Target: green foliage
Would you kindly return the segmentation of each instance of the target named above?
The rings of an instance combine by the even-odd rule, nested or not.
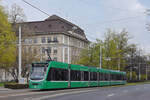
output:
[[[16,47],[14,43],[15,43],[16,38],[14,32],[12,32],[11,24],[8,22],[7,15],[4,11],[4,10],[0,5],[0,67],[4,67],[9,66],[15,61],[15,55]]]
[[[4,86],[4,83],[0,83],[0,87]]]
[[[141,80],[146,80],[146,75],[144,74],[141,75]]]
[[[100,63],[99,59],[101,58],[99,58],[100,52],[100,46],[104,47],[102,49],[102,68],[110,69],[114,69],[117,70],[118,68],[119,61],[120,63],[121,70],[123,70],[125,65],[125,62],[124,57],[126,56],[128,47],[129,46],[128,43],[129,38],[128,34],[129,33],[124,30],[123,29],[120,33],[110,30],[108,30],[106,34],[105,32],[105,36],[104,41],[96,39],[98,40],[94,43],[91,43],[87,49],[83,50],[81,54],[81,58],[77,63],[77,64],[81,64],[89,66],[94,66],[99,67],[99,63]]]
[[[132,80],[137,80],[137,76],[136,72],[132,72]]]

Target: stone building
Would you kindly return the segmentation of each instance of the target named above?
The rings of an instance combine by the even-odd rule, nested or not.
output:
[[[45,49],[48,49],[51,57],[54,60],[62,62],[73,63],[78,59],[79,59],[79,55],[82,49],[86,48],[88,45],[88,41],[83,30],[84,29],[82,29],[76,25],[58,16],[54,15],[53,15],[43,21],[26,22],[19,24],[17,24],[21,26],[22,34],[22,51],[24,52],[28,52],[30,58],[32,54],[37,54],[33,56],[35,56],[41,60],[42,61],[46,60],[48,57],[46,51],[45,53]],[[4,69],[0,69],[0,82],[13,80],[13,77],[7,72]],[[15,30],[18,30],[18,27],[16,27],[17,29]],[[21,58],[24,59],[24,57]],[[23,67],[23,62],[22,65]]]
[[[74,63],[78,58],[79,60],[79,55],[82,49],[86,48],[88,46],[88,42],[89,42],[86,37],[83,29],[82,29],[76,25],[56,15],[53,15],[43,21],[26,22],[21,24],[22,28],[22,30],[26,31],[26,29],[30,31],[30,32],[22,32],[23,36],[22,35],[23,43],[22,41],[23,49],[25,52],[29,52],[37,54],[37,57],[40,57],[41,61],[47,59],[48,57],[46,51],[45,53],[45,49],[49,50],[49,53],[52,59],[58,61],[70,63]],[[25,37],[26,33],[28,33],[27,37],[26,35]]]

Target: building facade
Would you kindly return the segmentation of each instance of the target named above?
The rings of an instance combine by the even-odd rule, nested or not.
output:
[[[34,53],[42,61],[46,60],[48,57],[48,56],[45,50],[48,50],[50,55],[53,60],[62,62],[73,63],[79,59],[79,56],[82,50],[88,46],[88,42],[89,42],[86,37],[84,32],[81,28],[74,24],[56,15],[53,15],[43,21],[27,22],[21,24],[22,30],[22,41],[23,48],[22,48],[24,52]]]
[[[13,78],[10,73],[9,73],[3,69],[0,68],[0,82],[12,81],[13,79]]]
[[[86,37],[84,32],[81,28],[66,20],[56,15],[53,15],[43,21],[26,22],[18,24],[17,25],[21,26],[22,42],[22,55],[27,55],[28,53],[28,57],[30,61],[32,57],[33,56],[37,57],[40,61],[44,61],[48,59],[48,54],[47,56],[46,50],[48,50],[50,55],[52,59],[53,60],[62,62],[73,63],[79,59],[79,54],[80,56],[81,51],[87,47],[89,42]],[[13,77],[7,72],[3,69],[0,69],[0,82],[13,80]],[[26,62],[30,63],[28,61],[23,61],[25,62],[22,62],[22,67]],[[25,60],[25,58],[26,57],[22,56],[22,61]],[[20,32],[16,31],[17,35],[20,34],[18,33]],[[18,26],[13,28],[17,28],[16,30],[18,30]]]

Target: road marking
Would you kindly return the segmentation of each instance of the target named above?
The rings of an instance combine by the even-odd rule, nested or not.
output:
[[[95,90],[89,90],[81,91],[77,91],[65,93],[61,93],[52,95],[44,96],[36,98],[30,98],[32,97],[28,98],[24,98],[24,100],[32,100],[30,99],[35,100],[47,99],[50,98],[60,96],[71,94],[85,93],[94,91],[99,90],[97,89]]]
[[[106,96],[109,97],[116,95],[113,93],[108,95]]]

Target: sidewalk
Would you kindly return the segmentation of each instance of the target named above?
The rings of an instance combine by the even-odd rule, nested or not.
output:
[[[2,87],[0,87],[0,91],[5,91],[12,90],[7,88]]]

